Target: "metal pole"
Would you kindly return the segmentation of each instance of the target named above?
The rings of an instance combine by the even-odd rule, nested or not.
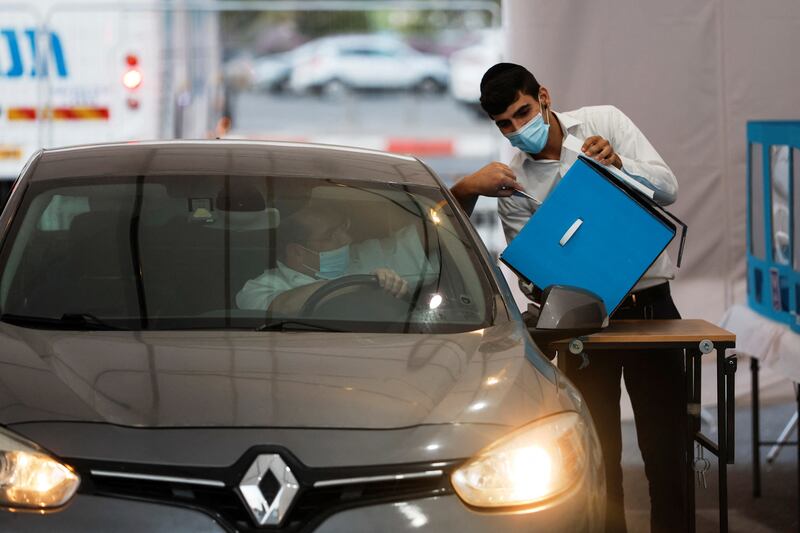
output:
[[[775,442],[768,452],[766,459],[767,464],[771,464],[776,459],[784,445],[788,444],[789,435],[793,432],[798,422],[798,414],[796,411],[786,424]]]

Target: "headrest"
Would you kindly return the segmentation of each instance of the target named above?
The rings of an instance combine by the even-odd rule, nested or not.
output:
[[[265,200],[258,189],[250,183],[246,182],[231,182],[230,187],[221,189],[216,198],[215,205],[216,209],[221,211],[242,212],[251,212],[264,211],[266,208]]]

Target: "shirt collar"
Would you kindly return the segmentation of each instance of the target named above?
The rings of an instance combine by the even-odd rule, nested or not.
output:
[[[583,122],[572,114],[568,112],[561,112],[557,113],[553,112],[556,116],[565,131],[565,138],[567,133],[573,133],[574,135],[574,130]]]

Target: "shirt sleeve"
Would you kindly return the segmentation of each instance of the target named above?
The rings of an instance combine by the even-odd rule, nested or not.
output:
[[[498,198],[498,211],[507,243],[511,242],[526,224],[532,215],[534,211],[525,205],[528,201],[515,197]],[[534,285],[519,277],[518,283],[520,289],[527,298],[531,300],[535,300],[533,295]]]
[[[244,286],[236,295],[236,301],[237,307],[241,309],[258,310],[267,310],[274,299],[283,292],[291,288],[287,285],[277,283],[278,278],[268,271],[258,277],[247,281]]]
[[[388,237],[368,239],[351,245],[351,273],[368,274],[379,268],[388,268],[407,280],[421,279],[425,280],[438,275],[438,257],[433,251],[428,257],[414,225],[408,225],[394,232]]]
[[[419,278],[427,280],[438,275],[438,256],[433,250],[428,256],[420,239],[416,226],[410,225],[397,230],[389,239],[381,239],[381,245],[387,260],[387,265],[395,270],[400,276],[412,279]]]
[[[534,212],[524,204],[526,203],[523,199],[515,197],[498,198],[498,211],[507,243],[511,242],[526,224]]]
[[[607,138],[622,161],[622,169],[634,179],[654,191],[654,200],[661,205],[665,206],[674,203],[677,197],[678,185],[676,177],[655,149],[635,124],[621,111],[615,107],[609,105],[610,111],[609,124],[612,129]]]

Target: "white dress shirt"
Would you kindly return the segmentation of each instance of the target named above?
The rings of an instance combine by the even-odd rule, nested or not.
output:
[[[669,205],[676,200],[678,185],[675,176],[643,134],[627,116],[614,106],[591,106],[568,112],[553,113],[561,124],[565,139],[570,134],[582,142],[587,138],[596,135],[606,138],[622,162],[622,170],[655,192],[653,199],[661,205]],[[509,165],[518,180],[536,201],[517,196],[499,198],[498,209],[507,242],[512,240],[578,157],[578,153],[562,147],[560,160],[536,160],[527,153],[514,148],[514,154]],[[638,290],[654,286],[674,278],[676,270],[665,250],[633,289]],[[521,287],[526,294],[530,294],[530,286],[521,282]]]

